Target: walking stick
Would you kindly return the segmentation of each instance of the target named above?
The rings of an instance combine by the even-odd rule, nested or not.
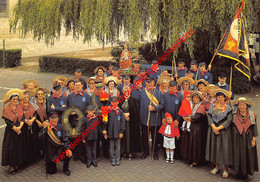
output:
[[[173,58],[175,70],[175,74],[177,74],[176,62],[174,57],[173,56],[174,60]],[[178,79],[178,77],[176,77],[176,82]]]
[[[151,147],[149,143],[149,125],[150,115],[150,111],[149,111],[147,120],[148,134],[148,141],[149,153],[151,156]],[[154,96],[156,89],[158,81],[157,82],[155,86],[155,88],[153,92],[152,96]],[[152,100],[150,100],[150,102],[149,106],[151,106],[152,102]]]
[[[230,79],[229,92],[231,92],[232,78],[232,62],[231,64],[231,70],[230,75]]]
[[[156,119],[155,128],[154,135],[153,146],[152,144],[153,148],[152,151],[152,155],[151,159],[153,162],[153,157],[155,145],[155,143],[157,132],[157,127],[158,113],[158,109],[156,115]],[[159,91],[159,101],[160,99],[161,94]]]
[[[174,80],[174,74],[173,70],[174,62],[172,60],[172,77]],[[175,57],[173,57],[173,60],[175,60]]]
[[[195,81],[196,81],[198,76],[199,70],[199,68],[197,68],[196,76]]]

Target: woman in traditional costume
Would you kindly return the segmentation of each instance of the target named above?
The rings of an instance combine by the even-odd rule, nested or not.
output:
[[[190,130],[190,132],[186,130],[183,132],[181,144],[181,151],[182,159],[187,161],[191,163],[190,165],[191,167],[195,166],[199,163],[204,161],[205,155],[206,136],[207,134],[207,127],[206,112],[205,107],[203,103],[204,98],[202,93],[198,91],[196,91],[191,94],[192,99],[190,103],[191,103],[191,110],[192,112],[190,116],[183,117],[184,120],[191,123]]]
[[[100,82],[104,83],[104,79],[108,76],[106,76],[107,69],[105,67],[101,66],[100,66],[96,68],[95,68],[94,72],[96,76],[96,80]]]
[[[66,85],[67,89],[66,90],[66,95],[68,96],[70,93],[75,92],[75,82],[74,78],[72,79],[68,79],[65,85]]]
[[[108,77],[104,80],[105,86],[106,84],[105,88],[105,92],[109,94],[110,98],[112,98],[114,96],[119,97],[120,93],[120,92],[117,88],[118,83],[119,85],[119,80],[115,77],[113,76],[109,76],[111,77]]]
[[[206,111],[208,111],[210,107],[210,106],[215,99],[214,94],[213,96],[213,91],[214,89],[218,89],[218,87],[212,84],[210,84],[203,89],[206,96],[204,98],[204,104],[206,108]]]
[[[220,165],[224,166],[224,171],[222,175],[223,179],[228,177],[228,166],[233,164],[232,151],[231,129],[230,125],[232,121],[232,107],[228,104],[231,96],[231,93],[225,90],[221,89],[216,89],[212,92],[215,95],[216,99],[211,105],[208,112],[208,126],[209,124],[207,136],[206,153],[205,157],[207,161],[217,164],[214,169],[209,172],[214,175],[220,171]]]
[[[89,94],[90,96],[94,93],[95,93],[96,90],[95,83],[97,81],[96,77],[89,77],[91,78],[87,79],[86,78],[87,88],[83,91]]]
[[[194,81],[192,78],[188,77],[181,77],[181,78],[177,80],[177,84],[179,88],[180,87],[179,93],[180,92],[182,94],[184,94],[185,90],[186,91],[190,92],[192,90]]]
[[[24,124],[24,120],[23,111],[22,105],[18,104],[18,101],[23,98],[23,94],[22,90],[18,89],[10,89],[5,95],[4,99],[4,103],[10,102],[7,106],[3,108],[3,113],[2,117],[5,121],[7,125],[5,129],[4,137],[2,147],[2,166],[8,166],[9,164],[9,171],[11,174],[15,174],[15,173],[20,171],[20,166],[22,165],[23,159],[22,150],[23,152],[24,148],[22,141],[22,128]]]
[[[47,89],[39,87],[35,90],[36,94],[35,96],[36,98],[35,109],[37,114],[36,115],[36,119],[34,123],[37,123],[37,130],[36,132],[38,136],[38,134],[43,126],[44,123],[47,122],[48,122],[46,107],[46,98],[48,98],[49,91]],[[37,154],[39,159],[43,158],[44,154],[44,143],[37,138],[37,142],[38,150]]]
[[[169,83],[172,79],[169,77],[160,77],[157,82],[158,82],[159,87],[159,91],[160,90],[162,94],[167,93],[169,90]]]
[[[24,123],[23,130],[25,134],[25,140],[24,140],[26,148],[24,149],[26,150],[25,161],[26,164],[30,164],[35,163],[38,157],[38,148],[37,144],[38,136],[38,132],[37,134],[38,128],[36,121],[35,123],[36,117],[36,113],[34,105],[29,101],[29,99],[31,95],[35,96],[35,92],[25,91],[23,93],[23,104],[22,104],[24,115]]]
[[[248,179],[248,174],[253,176],[254,171],[258,171],[258,161],[256,143],[256,138],[258,135],[256,116],[251,107],[253,106],[253,102],[242,97],[232,102],[234,107],[233,114],[233,118],[232,137],[233,139],[232,144],[234,153],[233,156],[233,169],[237,175],[237,178],[241,178],[247,181]]]

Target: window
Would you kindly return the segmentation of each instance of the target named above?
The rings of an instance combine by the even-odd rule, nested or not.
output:
[[[8,4],[9,6],[8,1],[9,0],[0,0],[0,17],[8,17],[9,15],[9,9]]]

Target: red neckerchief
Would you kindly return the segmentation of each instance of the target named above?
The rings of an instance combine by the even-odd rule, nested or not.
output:
[[[152,69],[153,71],[157,73],[158,70],[159,72],[159,68],[158,64],[153,64]]]
[[[243,132],[243,129],[247,135],[248,134],[250,126],[251,126],[251,121],[249,112],[247,109],[247,114],[244,120],[244,123],[242,117],[242,116],[239,111],[239,109],[235,116],[234,123],[235,124],[237,129],[241,136]]]
[[[35,111],[34,107],[30,104],[30,103],[29,101],[27,109],[24,104],[23,107],[24,115],[25,119],[29,120],[29,119],[33,118],[33,115]]]
[[[112,105],[108,107],[109,110],[114,111],[115,111],[118,116],[118,114],[119,111],[118,110],[120,109],[117,104],[116,105]]]
[[[78,78],[76,76],[73,78],[79,79],[83,78],[81,76]]]
[[[138,73],[139,72],[139,68],[133,70],[135,71],[133,72]]]
[[[98,116],[94,114],[95,115],[91,116],[87,115],[88,119],[89,117],[88,121],[90,121],[92,119],[96,118]]]
[[[187,68],[185,67],[181,68],[178,68],[178,71],[183,70],[185,70]]]
[[[74,94],[75,95],[79,95],[83,96],[83,92],[82,94],[83,90],[82,90],[79,92],[75,91]]]
[[[44,105],[45,103],[43,99],[43,103],[39,103],[38,99],[36,102],[36,103],[38,107],[37,112],[41,120],[41,122],[44,122],[45,118],[47,118],[46,112],[46,108],[44,108]]]
[[[23,115],[23,109],[21,105],[19,103],[14,111],[13,106],[12,108],[11,104],[8,104],[7,107],[4,108],[3,111],[2,117],[7,119],[14,123],[18,120],[20,122],[22,121]]]
[[[55,129],[57,132],[57,128],[50,123],[50,127],[51,129]]]
[[[170,96],[171,95],[175,95],[177,97],[179,96],[175,93],[178,93],[177,89],[175,92],[169,91]]]
[[[206,71],[200,71],[201,75],[201,76],[205,76],[205,73],[208,71],[204,70]]]
[[[195,69],[197,70],[190,68],[190,70],[196,72],[198,69],[199,68]]]
[[[156,87],[152,87],[152,89],[147,89],[147,86],[145,89],[150,92],[152,92],[155,88]]]
[[[58,96],[57,97],[54,93],[52,96],[52,98],[56,98],[60,99],[62,95],[61,94]]]
[[[112,74],[112,71],[108,70],[108,74]]]

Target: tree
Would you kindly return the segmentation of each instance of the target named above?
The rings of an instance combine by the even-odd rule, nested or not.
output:
[[[191,29],[196,32],[196,36],[193,36],[185,41],[185,48],[187,48],[191,58],[205,56],[205,60],[211,57],[219,41],[232,19],[236,8],[239,2],[238,0],[228,0],[224,1],[214,0],[122,0],[19,0],[13,10],[13,15],[10,19],[10,30],[14,31],[18,28],[21,32],[24,39],[31,32],[34,39],[39,40],[44,39],[47,44],[54,44],[55,40],[59,39],[62,26],[64,26],[67,34],[73,31],[73,38],[77,39],[82,35],[84,42],[90,42],[94,37],[102,44],[113,43],[117,41],[121,31],[128,37],[128,42],[140,42],[141,38],[141,33],[149,31],[151,39],[156,39],[160,46],[157,47],[158,55],[161,55],[169,46],[173,46],[176,40],[184,33]],[[260,4],[259,0],[251,0],[246,2],[244,10],[244,15],[247,20],[247,32],[254,32],[256,25]],[[203,53],[198,53],[200,49]]]

